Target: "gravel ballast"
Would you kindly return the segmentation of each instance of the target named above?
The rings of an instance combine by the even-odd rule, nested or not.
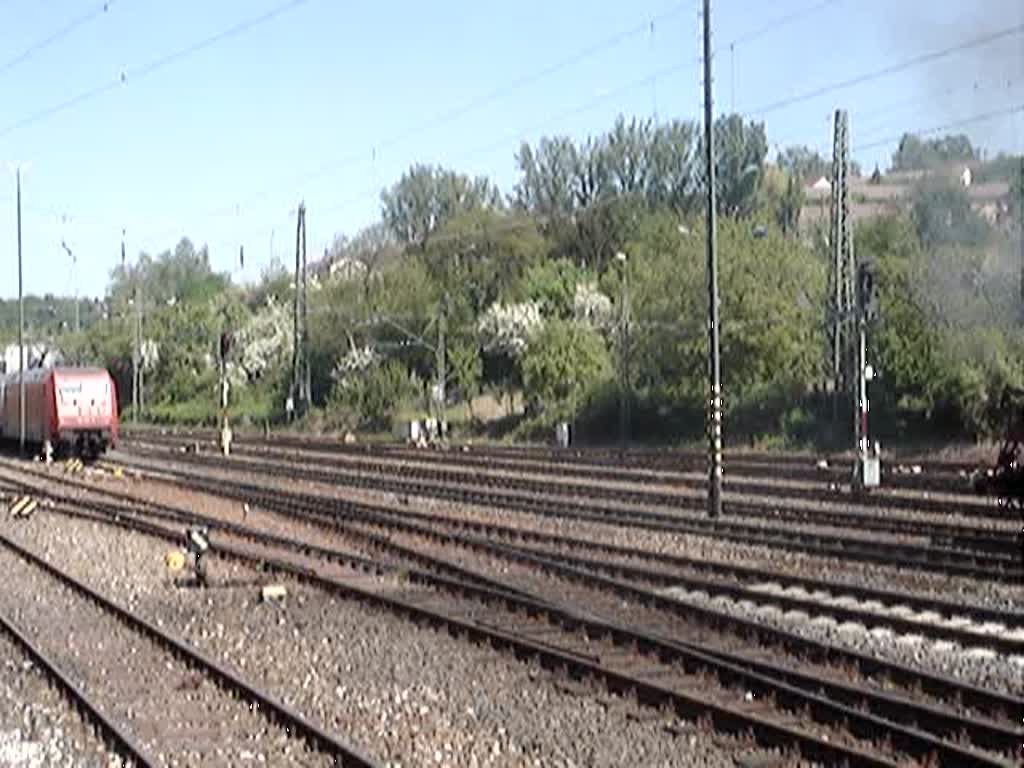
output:
[[[105,746],[94,737],[89,727],[18,645],[0,630],[0,766],[7,768],[109,768],[120,764],[119,758],[108,752]]]
[[[162,566],[168,544],[106,526],[43,513],[11,530],[20,541],[148,617],[158,620],[201,648],[229,662],[296,708],[350,739],[389,765],[509,766],[730,765],[741,746],[702,731],[690,724],[513,660],[501,654],[284,579],[289,594],[283,603],[261,603],[258,584],[266,578],[238,565],[210,560],[210,573],[215,588],[201,590],[178,588]]]

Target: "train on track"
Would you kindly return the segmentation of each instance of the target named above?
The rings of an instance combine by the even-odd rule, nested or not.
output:
[[[20,408],[21,376],[24,376],[25,410],[25,440],[32,448],[57,455],[69,455],[94,458],[117,445],[119,424],[116,386],[108,371],[100,368],[55,367],[33,369],[0,377],[0,440],[11,442],[20,440]]]

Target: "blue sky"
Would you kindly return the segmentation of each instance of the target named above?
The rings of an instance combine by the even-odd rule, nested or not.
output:
[[[337,232],[353,232],[379,215],[379,190],[415,161],[435,162],[492,178],[509,191],[515,180],[514,154],[520,142],[556,132],[581,138],[608,128],[616,114],[696,118],[700,111],[699,1],[526,0],[345,3],[335,0],[306,0],[261,24],[145,73],[146,65],[283,5],[284,0],[112,0],[103,14],[101,0],[0,0],[0,296],[16,296],[14,181],[8,163],[23,163],[25,291],[71,294],[76,279],[60,243],[64,238],[78,255],[77,280],[82,295],[102,295],[110,269],[118,262],[122,226],[126,230],[128,255],[171,248],[182,234],[209,245],[214,266],[253,280],[273,253],[287,260],[294,238],[293,209],[300,198],[307,200],[310,251],[316,256]],[[1024,22],[1021,0],[717,0],[714,5],[716,111],[748,111]],[[901,131],[926,129],[1024,103],[1024,33],[998,42],[759,115],[774,146],[802,143],[830,152],[829,114],[839,105],[850,110],[854,155],[868,168],[885,164]],[[961,128],[989,149],[1024,151],[1024,111]],[[94,11],[97,17],[23,59],[18,54]],[[99,94],[41,118],[50,108],[97,89]],[[236,270],[238,244],[246,248],[246,270]]]

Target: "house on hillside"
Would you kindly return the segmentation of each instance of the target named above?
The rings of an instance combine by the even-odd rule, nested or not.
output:
[[[896,213],[908,209],[910,197],[916,185],[928,178],[945,179],[960,186],[965,190],[972,208],[992,226],[1001,226],[1008,222],[1010,185],[1002,181],[975,183],[977,164],[958,164],[928,172],[919,170],[888,173],[873,182],[868,178],[854,178],[849,181],[848,194],[851,218],[854,222],[875,217]],[[804,188],[805,204],[800,216],[801,227],[809,227],[828,219],[831,202],[831,185],[825,176]]]

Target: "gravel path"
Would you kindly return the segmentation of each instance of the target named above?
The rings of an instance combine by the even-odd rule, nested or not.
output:
[[[7,768],[111,768],[120,764],[119,758],[109,753],[103,744],[93,736],[91,729],[19,647],[0,631],[0,766]]]
[[[730,740],[708,735],[691,724],[548,673],[494,652],[286,580],[289,596],[283,604],[261,604],[257,587],[261,577],[241,567],[211,559],[210,574],[216,587],[203,591],[176,588],[162,567],[166,544],[96,523],[70,520],[42,512],[12,532],[28,545],[62,562],[88,582],[180,632],[186,639],[226,660],[306,714],[318,718],[391,765],[508,766],[540,765],[547,766],[727,766],[742,747]],[[114,563],[103,555],[113,551],[120,554]],[[385,580],[376,580],[379,589],[390,586]]]

